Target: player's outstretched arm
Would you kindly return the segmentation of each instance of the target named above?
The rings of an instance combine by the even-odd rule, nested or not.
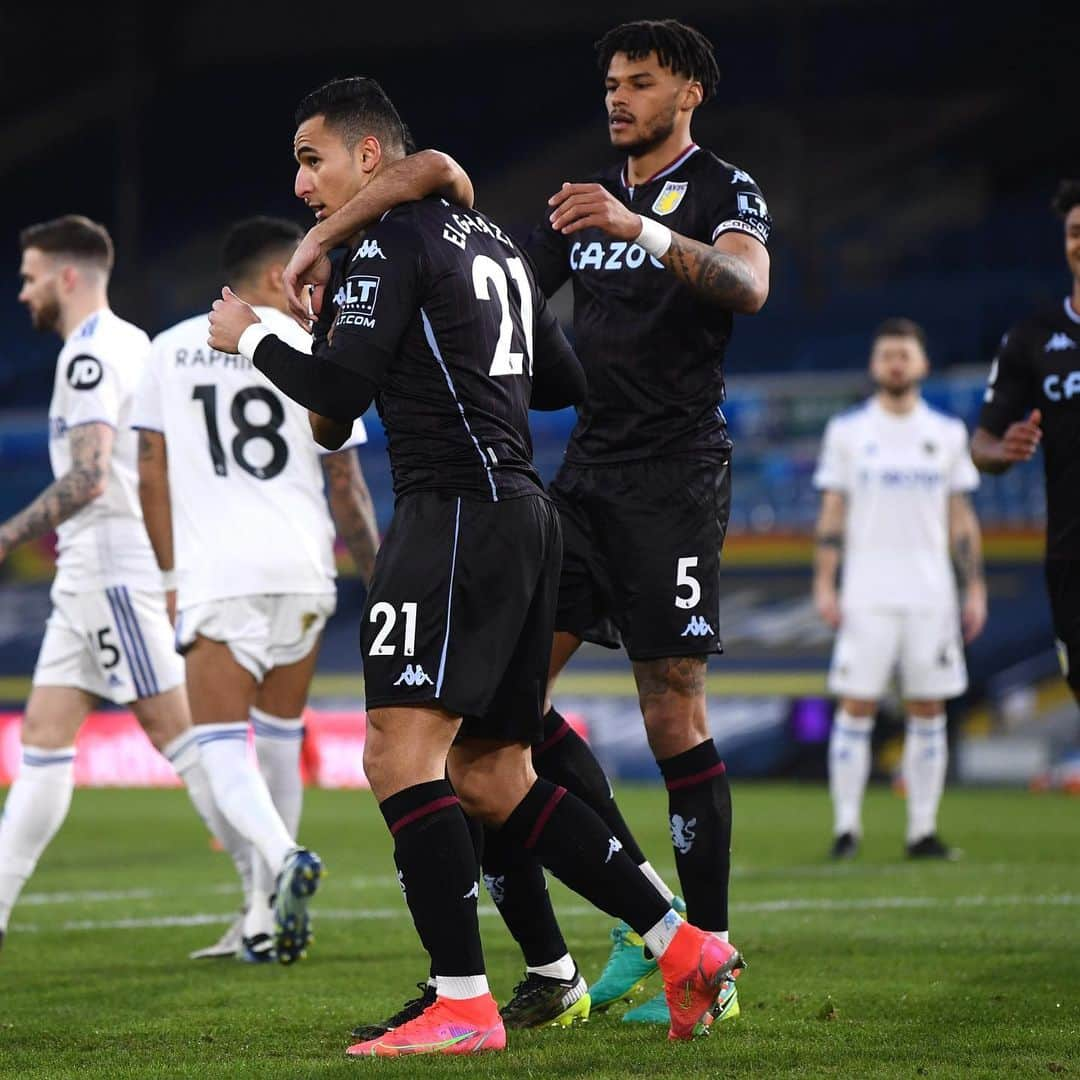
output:
[[[170,491],[167,468],[167,451],[165,437],[161,432],[139,429],[138,434],[138,461],[139,497],[146,529],[159,568],[167,577],[175,570]],[[167,589],[167,606],[171,620],[175,622],[175,589]]]
[[[91,422],[71,428],[68,434],[71,456],[71,469],[57,479],[24,509],[0,525],[0,563],[22,543],[45,535],[104,493],[107,484],[108,470],[114,439],[114,429],[107,423]]]
[[[291,313],[299,320],[310,321],[305,286],[312,286],[311,309],[316,315],[321,311],[324,289],[330,275],[331,267],[327,254],[334,248],[345,244],[352,235],[377,221],[389,210],[403,203],[438,195],[457,205],[472,208],[474,195],[472,183],[468,175],[454,159],[439,151],[429,149],[417,152],[380,170],[373,180],[341,207],[310,230],[292,255],[284,274],[284,286]]]
[[[754,314],[763,307],[769,292],[770,257],[764,244],[740,232],[725,232],[711,245],[678,234],[653,219],[634,213],[599,183],[574,184],[566,183],[548,202],[554,208],[550,218],[553,229],[567,235],[589,228],[598,228],[614,238],[638,243],[704,300],[740,314]]]
[[[329,454],[323,457],[323,468],[327,483],[328,502],[339,534],[345,542],[362,581],[366,585],[371,581],[378,544],[378,534],[373,501],[363,475],[356,452],[353,448]]]
[[[1001,436],[996,436],[981,426],[976,428],[971,441],[971,454],[973,462],[979,471],[992,474],[1003,473],[1016,463],[1030,460],[1034,455],[1041,441],[1041,410],[1033,409],[1026,419],[1010,424]]]
[[[963,493],[952,493],[949,503],[949,527],[950,549],[962,598],[961,619],[965,643],[970,643],[981,633],[987,618],[987,592],[983,565],[981,531],[974,509],[968,496]]]
[[[816,611],[826,624],[836,630],[841,620],[837,578],[843,552],[846,511],[846,498],[842,492],[827,490],[822,493],[821,505],[815,531],[813,594]]]

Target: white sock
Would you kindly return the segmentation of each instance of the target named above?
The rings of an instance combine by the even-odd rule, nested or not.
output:
[[[902,774],[907,794],[907,843],[912,843],[936,832],[937,814],[945,783],[948,755],[945,713],[929,718],[908,717],[902,759]]]
[[[658,959],[663,956],[680,927],[684,925],[684,921],[674,909],[670,909],[653,927],[642,935],[646,946],[653,956]]]
[[[439,975],[435,975],[437,996],[444,998],[462,1000],[490,994],[490,988],[485,974],[464,977],[450,977]]]
[[[554,962],[538,966],[526,966],[526,972],[557,979],[568,981],[573,978],[577,970],[576,965],[569,952]]]
[[[193,727],[178,736],[160,751],[171,764],[184,783],[190,798],[203,822],[232,858],[242,883],[245,906],[249,906],[252,883],[252,851],[250,843],[230,824],[215,803],[209,779],[203,766],[198,744],[198,729]]]
[[[272,716],[253,707],[249,713],[255,736],[255,747],[259,765],[276,808],[289,832],[294,836],[298,834],[302,807],[303,793],[300,771],[300,760],[304,731],[303,718],[285,719]]]
[[[43,852],[63,822],[70,806],[74,784],[75,746],[52,750],[23,745],[21,769],[9,791],[0,820],[0,931],[6,931],[12,908]]]
[[[297,846],[275,808],[265,781],[247,752],[247,722],[198,725],[198,740],[201,758],[218,807],[233,827],[252,843],[276,874],[280,869],[287,854]]]
[[[647,860],[639,865],[639,869],[667,902],[671,903],[674,898],[674,894]]]
[[[253,861],[253,881],[250,899],[245,911],[243,936],[249,938],[262,934],[271,935],[274,930],[274,919],[270,899],[275,890],[276,872],[272,871],[262,856],[252,849]]]
[[[840,707],[835,711],[828,752],[829,786],[834,808],[834,835],[839,836],[849,832],[861,836],[861,810],[871,763],[870,744],[874,721],[872,717],[854,717]]]
[[[725,943],[729,943],[729,931],[725,930],[726,931],[710,931],[711,936]]]

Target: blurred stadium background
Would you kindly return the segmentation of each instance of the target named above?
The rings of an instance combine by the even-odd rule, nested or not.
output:
[[[1080,174],[1077,139],[1065,116],[1075,97],[1075,36],[1050,18],[1001,21],[976,4],[687,0],[673,14],[703,29],[716,44],[723,75],[719,96],[694,120],[696,141],[750,170],[765,192],[775,221],[772,294],[761,316],[738,320],[728,362],[728,415],[735,440],[733,517],[726,555],[727,590],[722,627],[728,654],[711,667],[712,719],[733,773],[822,777],[831,706],[823,693],[830,639],[809,603],[809,534],[818,503],[809,480],[826,418],[867,392],[864,370],[870,332],[883,317],[902,314],[923,323],[930,337],[934,374],[925,391],[931,401],[973,423],[990,356],[1003,331],[1039,302],[1061,297],[1068,286],[1060,229],[1047,204],[1059,177]],[[223,231],[236,218],[263,211],[308,221],[292,193],[292,109],[302,93],[333,75],[367,73],[381,80],[422,145],[448,150],[472,173],[479,206],[522,236],[540,219],[549,193],[610,159],[591,42],[616,21],[670,13],[640,3],[527,6],[475,0],[467,9],[335,8],[285,16],[203,1],[118,14],[102,7],[74,8],[48,20],[30,5],[0,14],[0,175],[8,286],[0,297],[0,519],[23,505],[49,481],[45,419],[58,340],[35,335],[15,299],[19,228],[64,212],[82,212],[110,226],[119,256],[111,297],[116,311],[153,333],[208,306],[220,285],[216,254]],[[1040,783],[1077,775],[1078,713],[1057,673],[1040,565],[1044,508],[1041,462],[984,481],[976,499],[988,550],[991,611],[988,629],[970,652],[971,692],[950,708],[958,780]],[[597,650],[574,662],[560,697],[589,720],[599,752],[618,776],[653,776],[624,657]],[[52,546],[43,541],[0,566],[0,707],[16,711],[24,698],[47,611]],[[315,685],[317,706],[356,710],[362,701],[356,640],[363,588],[346,575]],[[378,421],[371,418],[372,443],[360,455],[384,529],[392,512],[389,478]],[[572,417],[535,415],[536,453],[546,477],[557,468]],[[888,777],[899,756],[900,715],[887,703],[876,739],[878,773]]]

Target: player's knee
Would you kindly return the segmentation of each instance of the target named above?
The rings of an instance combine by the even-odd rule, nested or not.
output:
[[[500,762],[488,767],[481,763],[465,764],[451,760],[449,770],[450,780],[466,814],[488,825],[501,826],[525,796],[535,779],[535,775],[527,765],[518,768],[516,763]]]
[[[28,709],[22,720],[21,735],[23,744],[48,750],[60,749],[70,743],[63,725],[56,722],[53,718]]]
[[[643,703],[642,708],[647,738],[655,757],[660,760],[675,756],[698,745],[710,737],[704,707],[696,709],[696,703],[676,699]]]
[[[848,698],[841,698],[841,708],[850,718],[867,719],[873,719],[877,711],[877,702],[873,700]]]

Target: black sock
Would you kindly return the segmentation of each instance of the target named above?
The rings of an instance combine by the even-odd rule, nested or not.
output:
[[[579,736],[560,713],[553,706],[544,717],[544,740],[533,749],[533,763],[538,775],[570,791],[592,808],[604,821],[621,843],[626,854],[639,866],[646,861],[645,857],[625,821],[616,803],[608,778],[587,742]]]
[[[640,871],[599,816],[576,796],[540,777],[504,823],[501,830],[509,843],[519,844],[532,853],[561,881],[603,911],[626,922],[640,935],[652,927],[671,909],[669,905]]]
[[[477,921],[478,869],[466,819],[449,783],[445,779],[414,785],[384,800],[379,806],[395,840],[395,859],[400,883],[421,941],[431,957],[433,971],[445,976],[466,976],[484,974],[484,962]]]
[[[552,906],[542,866],[537,858],[507,836],[504,829],[489,828],[485,830],[483,868],[484,883],[508,929],[522,951],[527,967],[537,967],[555,962],[567,954],[568,950]]]
[[[725,769],[714,742],[710,739],[687,751],[658,763],[668,789],[670,822],[676,865],[689,922],[707,931],[726,931],[728,927],[728,899],[732,821],[731,795]]]

